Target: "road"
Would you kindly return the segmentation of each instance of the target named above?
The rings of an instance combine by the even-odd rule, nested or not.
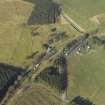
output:
[[[66,21],[74,27],[77,31],[81,33],[85,33],[85,30],[79,25],[69,16],[63,11],[62,14]]]
[[[89,37],[85,38],[86,33],[85,35],[83,34],[81,35],[75,39],[73,39],[78,41],[74,44],[72,44],[71,40],[68,40],[65,44],[65,46],[60,49],[57,53],[52,56],[47,60],[42,60],[42,62],[40,62],[40,64],[37,70],[37,67],[35,71],[34,67],[31,69],[34,71],[31,79],[33,82],[37,76],[42,72],[43,72],[44,69],[45,71],[45,68],[52,65],[49,61],[49,59],[53,59],[53,60],[57,58],[57,56],[63,53],[64,55],[64,49],[67,48],[68,43],[69,44],[73,45],[69,47],[71,48],[69,49],[70,53],[74,53],[72,52],[76,51],[76,49],[80,47],[86,40],[86,39]]]

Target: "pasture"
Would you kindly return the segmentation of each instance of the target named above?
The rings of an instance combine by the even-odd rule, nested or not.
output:
[[[57,30],[55,31],[60,32],[67,32],[67,34],[71,39],[80,33],[76,32],[70,25],[62,24],[46,24],[46,15],[45,17],[43,16],[47,14],[46,13],[46,9],[39,8],[34,7],[36,6],[38,7],[43,7],[45,8],[45,4],[44,6],[41,6],[44,4],[42,3],[40,5],[39,0],[35,0],[33,3],[31,0],[0,0],[0,63],[13,65],[17,67],[20,67],[25,68],[31,65],[32,65],[32,63],[33,59],[27,59],[28,57],[29,56],[38,51],[39,53],[43,52],[43,44],[47,42],[50,37],[53,33],[51,30],[53,29],[51,28],[56,28]],[[7,81],[14,77],[16,73],[14,69],[13,72],[11,68],[8,72],[8,69],[10,68],[6,68],[5,71],[3,67],[1,70],[0,68],[0,89],[4,87],[5,84],[7,84]],[[36,102],[38,102],[38,100],[42,100],[40,105],[43,103],[46,105],[48,105],[46,103],[50,104],[50,102],[52,103],[56,103],[56,101],[55,97],[51,96],[51,98],[45,96],[45,99],[49,102],[44,101],[43,97],[39,94],[39,99],[36,99]],[[34,23],[34,25],[29,25],[29,19],[32,18],[33,15],[35,19],[36,20],[34,21],[39,20],[37,24]],[[59,41],[58,43],[54,43],[53,47],[54,45],[58,49],[62,47],[62,43],[64,45],[63,41]],[[37,16],[34,16],[33,12],[35,12],[35,9],[38,9],[42,11],[36,11]],[[40,18],[38,17],[40,14],[44,14]],[[46,1],[45,3],[46,5],[47,0],[42,1]],[[42,24],[44,25],[40,24],[40,19]],[[13,78],[14,80],[17,78]],[[37,93],[38,93],[40,89],[39,89]],[[37,35],[34,34],[38,33],[37,34]],[[38,89],[37,87],[36,91]],[[42,91],[44,91],[43,88]],[[46,94],[48,93],[46,92],[45,92]],[[49,92],[48,95],[50,94]]]
[[[69,16],[79,25],[87,31],[91,31],[96,29],[96,28],[100,27],[95,20],[92,20],[93,17],[97,15],[104,14],[105,12],[104,0],[59,0],[61,3],[65,12]]]
[[[33,13],[32,11],[35,11],[34,5],[35,7],[35,2],[36,2],[37,5],[37,0],[34,2],[27,0],[13,0],[15,1],[9,0],[1,0],[0,3],[0,41],[0,62],[8,63],[17,65],[22,66],[30,65],[31,64],[31,60],[27,60],[26,57],[37,51],[41,52],[42,51],[43,51],[42,47],[43,43],[45,43],[49,36],[52,34],[51,29],[52,27],[56,27],[58,31],[62,31],[66,32],[71,35],[70,36],[71,38],[75,36],[78,32],[76,32],[73,28],[68,25],[55,24],[55,25],[46,24],[46,23],[42,25],[38,24],[38,23],[34,25],[28,25],[28,22]],[[38,34],[37,36],[33,36],[32,33],[33,31]],[[40,14],[44,14],[44,10],[38,12],[42,12]],[[44,21],[47,19],[43,18],[44,19],[40,21]],[[36,18],[40,20],[37,16],[33,18]],[[40,4],[38,0],[38,3],[41,5],[39,7],[44,4]],[[46,5],[47,0],[43,0],[46,1],[45,3]],[[45,9],[45,5],[44,6]]]
[[[50,88],[40,84],[33,84],[29,85],[23,88],[25,89],[23,90],[20,89],[20,90],[21,91],[16,94],[15,95],[12,100],[11,99],[8,103],[8,105],[34,105],[32,104],[37,105],[61,105],[61,101],[62,102],[60,98],[53,93],[53,89],[52,91]]]
[[[105,95],[105,80],[104,82],[105,74],[104,76],[105,72],[105,49],[102,47],[97,47],[97,48],[90,50],[88,53],[79,55],[75,54],[74,53],[71,57],[67,58],[69,59],[68,70],[68,80],[69,84],[68,89],[68,99],[71,100],[75,98],[76,96],[80,96],[90,100],[92,102],[97,105],[103,105],[103,104],[105,101],[104,99]]]

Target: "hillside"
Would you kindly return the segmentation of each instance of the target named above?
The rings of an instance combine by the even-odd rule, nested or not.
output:
[[[23,90],[21,89],[14,97],[9,103],[8,105],[61,105],[61,101],[62,102],[60,98],[55,95],[52,90],[45,86],[38,84],[32,84],[23,88],[25,89]]]
[[[47,38],[52,34],[51,30],[53,27],[57,27],[58,31],[63,30],[61,31],[66,31],[67,29],[67,32],[73,34],[74,36],[77,32],[76,31],[72,31],[72,26],[70,30],[69,26],[63,25],[46,25],[46,22],[44,25],[40,25],[40,23],[36,24],[38,25],[31,26],[33,25],[28,25],[28,20],[30,19],[33,12],[33,11],[36,13],[34,10],[35,3],[36,1],[33,3],[33,2],[18,0],[13,0],[15,1],[9,0],[3,0],[3,2],[0,2],[0,7],[1,9],[0,14],[2,14],[0,18],[0,55],[0,62],[9,63],[18,65],[23,66],[29,65],[31,61],[27,60],[27,56],[28,56],[37,51],[42,51],[42,44],[46,42]],[[42,14],[47,10],[42,10],[40,14]],[[43,21],[47,20],[43,18],[43,20],[41,18],[41,21]],[[39,35],[34,36],[33,34],[35,33]],[[40,20],[40,18],[37,17],[35,18]],[[41,3],[40,6],[42,5]],[[4,8],[7,7],[9,8]],[[35,23],[34,21],[33,23]],[[37,3],[36,4],[37,6]],[[44,7],[45,9],[45,6]]]
[[[105,85],[104,81],[105,65],[105,18],[104,10],[105,12],[104,0],[0,0],[0,105],[104,105],[105,101],[104,100],[105,94],[104,96]]]
[[[103,31],[103,34],[105,29],[103,29],[104,27],[104,23],[105,25],[104,21],[101,23],[98,17],[97,19],[97,15],[98,16],[100,17],[103,13],[104,15],[105,11],[104,0],[60,0],[62,5],[63,5],[63,10],[64,8],[65,13],[67,13],[67,15],[83,28],[87,31],[94,30],[97,28],[102,31]]]
[[[71,100],[76,97],[79,96],[85,97],[90,100],[96,105],[105,105],[103,104],[104,102],[104,96],[105,98],[104,92],[105,86],[104,81],[105,65],[104,67],[105,63],[105,58],[104,60],[105,56],[104,54],[105,52],[105,48],[104,50],[103,46],[97,46],[97,44],[94,48],[92,45],[92,49],[89,51],[84,51],[81,53],[80,51],[80,54],[74,54],[67,59],[69,59],[73,62],[68,61],[70,62],[68,68],[68,77],[69,81],[68,92],[69,99],[71,99]]]
[[[5,91],[6,92],[10,86],[10,85],[14,85],[14,81],[17,79],[18,75],[17,72],[21,71],[22,67],[27,73],[27,68],[33,65],[33,62],[35,58],[33,56],[38,53],[38,55],[46,51],[43,47],[43,45],[51,39],[52,39],[52,35],[55,34],[59,33],[58,35],[62,33],[67,33],[68,37],[70,38],[74,38],[80,32],[78,32],[68,24],[50,24],[47,16],[46,15],[48,11],[47,10],[49,9],[52,2],[53,1],[45,0],[43,2],[35,0],[36,1],[22,0],[1,0],[0,3],[0,48],[0,62],[4,65],[8,65],[6,69],[5,68],[1,69],[0,74],[0,85],[1,83],[0,88],[3,88]],[[53,45],[51,46],[55,46],[57,51],[58,50],[66,43],[66,39],[63,43],[63,39],[60,43],[60,41],[57,42],[54,38],[55,41]],[[18,68],[15,76],[15,68],[12,71],[12,65],[13,67],[17,67]],[[53,104],[53,100],[57,101],[51,97],[51,100],[49,97],[48,102],[50,105],[49,101],[50,99]],[[56,30],[54,32],[52,31],[55,27]],[[33,17],[33,15],[35,20],[32,20],[31,18]],[[28,23],[30,22],[30,18],[32,22],[32,24]],[[6,91],[4,87],[5,85],[7,86],[6,89]],[[47,97],[44,98],[47,100]],[[0,66],[1,68],[3,67],[1,66]],[[41,15],[42,17],[39,16]],[[11,67],[9,66],[10,65],[11,65]],[[42,102],[43,104],[43,99]],[[11,82],[12,80],[12,84]]]

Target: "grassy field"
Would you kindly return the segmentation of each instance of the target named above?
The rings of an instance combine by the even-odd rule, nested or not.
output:
[[[45,43],[48,38],[52,33],[51,32],[51,28],[53,27],[57,27],[58,31],[67,31],[71,38],[77,34],[79,32],[74,31],[69,25],[60,25],[62,24],[50,25],[44,24],[42,25],[38,24],[33,26],[29,26],[27,23],[30,17],[32,12],[35,8],[34,9],[35,1],[34,3],[30,1],[30,2],[26,0],[22,1],[23,0],[13,0],[15,1],[9,0],[2,0],[4,1],[0,1],[0,38],[0,62],[9,63],[24,66],[30,64],[30,61],[25,58],[30,55],[32,53],[36,51],[42,51],[42,44]],[[35,32],[39,33],[39,35],[37,36],[32,36],[32,31],[35,30]],[[45,11],[42,11],[42,15],[43,13]],[[41,7],[42,3],[40,6]],[[43,20],[44,22],[44,19]]]
[[[67,16],[70,16],[73,20],[77,22],[77,24],[78,24],[86,30],[93,30],[98,27],[97,21],[96,23],[94,19],[92,20],[93,17],[97,15],[99,15],[105,13],[105,11],[104,0],[58,0],[62,3],[64,11],[69,15]]]
[[[40,52],[38,53],[44,52],[43,45],[43,44],[47,43],[48,39],[50,39],[54,33],[64,32],[69,36],[65,39],[58,41],[54,42],[52,46],[56,48],[57,52],[58,51],[64,47],[68,40],[70,41],[74,38],[80,34],[80,33],[75,30],[69,23],[63,24],[59,23],[55,24],[49,24],[48,21],[48,8],[49,8],[52,1],[53,0],[0,0],[0,63],[6,63],[19,66],[22,67],[30,66],[32,63],[32,59],[28,59],[26,58],[36,51]],[[68,77],[69,86],[68,89],[68,97],[69,101],[73,99],[75,97],[79,95],[83,97],[88,98],[94,103],[98,105],[102,105],[104,102],[104,98],[105,96],[103,92],[104,92],[105,84],[104,85],[105,62],[104,57],[105,49],[97,47],[87,53],[82,55],[78,55],[74,54],[69,58]],[[82,27],[86,30],[93,30],[97,28],[98,24],[91,20],[94,16],[99,15],[104,13],[105,9],[104,2],[103,0],[97,1],[95,5],[94,4],[95,0],[87,0],[89,1],[83,0],[60,0],[63,4],[64,10],[67,15],[68,15]],[[44,86],[39,84],[33,84],[26,86],[24,86],[23,90],[20,89],[11,99],[8,104],[9,105],[34,105],[32,104],[39,105],[60,105],[62,101],[60,99],[57,95],[56,97],[57,90],[51,90],[47,84],[46,86],[43,82]],[[1,72],[0,70],[0,86],[4,84],[12,74],[11,72]],[[49,66],[49,61],[45,60],[45,66]],[[57,28],[55,32],[51,32],[53,28]],[[104,30],[103,26],[99,25],[99,26],[101,26],[100,30]],[[44,65],[42,63],[41,68],[43,71]],[[39,35],[34,35],[37,33]],[[56,59],[55,56],[54,59]]]
[[[0,15],[1,13],[0,18],[0,62],[5,62],[9,63],[11,59],[13,59],[15,55],[15,50],[19,48],[16,47],[20,46],[20,44],[22,40],[24,35],[25,35],[24,32],[24,27],[25,26],[21,25],[26,23],[31,11],[32,11],[32,8],[31,4],[26,3],[21,1],[15,1],[17,0],[13,1],[9,0],[8,1],[4,0],[5,1],[0,1]],[[26,35],[28,39],[28,32]],[[19,54],[22,54],[20,51]],[[28,52],[27,50],[26,54]],[[18,62],[18,59],[17,60]]]
[[[39,53],[43,52],[43,48],[42,45],[47,42],[50,37],[53,33],[51,30],[53,29],[51,28],[56,28],[56,32],[66,32],[66,33],[70,39],[74,38],[76,35],[80,34],[75,30],[68,24],[59,24],[61,23],[55,24],[50,24],[46,23],[46,15],[45,17],[41,15],[42,17],[39,18],[34,14],[35,16],[33,17],[38,19],[34,19],[37,20],[39,19],[38,23],[29,25],[29,20],[33,14],[33,10],[35,13],[35,6],[43,7],[46,8],[45,7],[45,5],[43,6],[43,3],[41,3],[40,5],[39,0],[32,2],[32,0],[0,0],[0,63],[7,64],[9,64],[21,67],[26,67],[32,65],[32,59],[27,59],[28,56],[37,51],[41,52]],[[42,88],[40,90],[40,86],[39,85],[37,89],[34,85],[31,92],[30,89],[24,93],[26,96],[21,100],[20,101],[21,97],[19,95],[19,100],[18,105],[20,105],[21,101],[24,104],[24,99],[29,99],[31,103],[35,101],[37,105],[52,105],[50,104],[58,105],[60,101],[55,98],[50,92]],[[0,70],[0,88],[7,82],[10,77],[14,76],[14,73],[12,73],[11,74],[12,70],[10,70],[10,75],[6,69],[5,71],[1,72]],[[54,43],[53,47],[54,46],[59,50],[66,41],[65,39],[64,43],[61,41]],[[35,100],[31,100],[31,96],[27,98],[27,93],[29,96],[32,92],[36,94],[33,94],[32,98],[34,97],[37,99]],[[38,17],[39,15],[44,13],[45,16],[46,14],[46,10],[45,12],[43,8],[40,14],[37,13]],[[33,32],[38,33],[38,35],[33,35]],[[45,3],[46,5],[47,0],[42,1],[46,1]],[[43,92],[39,94],[40,91],[42,91]],[[27,104],[29,105],[28,102],[25,102]],[[39,22],[41,19],[41,23]],[[37,1],[39,4],[36,3]],[[16,101],[17,103],[17,98]],[[38,98],[37,96],[38,94]]]
[[[30,86],[26,86],[22,92],[22,90],[15,95],[13,99],[11,99],[7,105],[61,105],[61,101],[62,102],[59,97],[54,94],[53,91],[54,90],[51,90],[48,86],[46,89],[46,86],[39,84],[33,84]]]
[[[104,50],[101,46],[99,49],[99,47],[95,49],[88,52],[88,53],[81,55],[75,55],[77,54],[72,55],[69,59],[69,65],[68,70],[69,68],[68,75],[69,82],[68,93],[68,97],[71,101],[74,97],[78,96],[82,96],[81,97],[87,98],[95,104],[98,105],[104,105],[105,101],[104,99],[105,95],[105,80],[104,82],[105,74],[104,76],[105,72],[105,48]]]

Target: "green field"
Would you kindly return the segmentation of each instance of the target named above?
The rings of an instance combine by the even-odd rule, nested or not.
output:
[[[10,64],[14,66],[23,67],[31,66],[32,64],[33,59],[27,59],[28,56],[37,51],[40,53],[41,53],[44,51],[43,46],[43,44],[47,42],[51,37],[52,34],[54,34],[54,32],[50,31],[53,29],[51,28],[56,28],[56,32],[55,33],[59,32],[66,32],[67,36],[68,34],[68,40],[70,37],[71,41],[75,36],[79,34],[75,29],[68,24],[59,24],[61,23],[55,24],[50,24],[46,23],[46,10],[49,8],[45,9],[46,6],[44,5],[50,0],[45,0],[43,1],[45,4],[41,3],[41,0],[39,3],[39,0],[35,0],[34,2],[31,0],[0,0],[0,63],[6,64]],[[38,103],[41,100],[40,104],[36,104],[39,105],[51,105],[50,103],[57,105],[61,102],[55,98],[49,91],[42,89],[42,95],[38,93],[41,90],[37,88],[35,91],[37,93],[32,95],[34,96],[29,95],[31,96],[29,97],[25,97],[17,103],[19,103],[19,105],[22,101],[24,105],[24,99],[29,99],[30,102],[34,102]],[[4,67],[2,71],[0,71],[0,88],[4,86],[11,77],[15,75],[14,74],[11,68],[9,72],[7,67],[5,71],[3,71],[4,69]],[[29,25],[28,21],[32,15],[33,11],[35,12],[35,6],[40,7],[36,14],[37,14],[35,17],[38,23]],[[55,43],[52,45],[58,50],[63,46],[65,45],[66,41],[67,40],[63,40]],[[36,99],[37,100],[31,100],[30,97],[35,97]],[[30,89],[27,91],[30,92],[29,94],[32,92],[34,92],[34,89],[31,92]],[[33,35],[33,31],[34,33],[38,33],[38,35]],[[42,17],[40,17],[40,14],[43,14]],[[37,99],[37,94],[39,96]],[[20,96],[19,100],[21,98]],[[41,19],[41,24],[40,22]],[[51,95],[50,97],[48,96]]]
[[[52,91],[48,86],[46,89],[46,86],[39,84],[33,84],[26,86],[23,91],[20,89],[20,93],[19,91],[14,97],[8,104],[9,105],[62,105],[61,102],[62,102],[60,98],[53,93],[53,89]]]
[[[64,8],[65,13],[67,13],[67,15],[71,17],[74,21],[87,31],[87,30],[90,31],[88,30],[93,30],[99,26],[98,24],[91,20],[92,18],[93,17],[97,15],[104,14],[105,12],[104,0],[59,0],[62,4],[63,6],[63,10]]]
[[[96,49],[92,50],[91,50],[87,53],[82,55],[78,55],[74,54],[69,58],[70,60],[68,61],[70,61],[68,69],[69,69],[68,72],[69,85],[68,90],[68,96],[71,101],[74,97],[79,96],[86,98],[93,102],[94,104],[99,105],[104,105],[105,101],[104,99],[105,95],[105,80],[104,82],[105,74],[104,76],[105,72],[105,49],[102,48],[104,47],[97,47]]]
[[[15,90],[8,96],[6,100],[6,105],[62,105],[66,105],[65,100],[69,102],[77,96],[80,96],[88,99],[96,105],[103,105],[105,102],[104,97],[105,99],[105,85],[104,81],[105,75],[105,46],[104,48],[105,42],[103,35],[99,40],[98,36],[94,41],[89,33],[89,39],[85,40],[90,46],[90,48],[87,48],[87,45],[82,46],[83,48],[79,54],[79,49],[73,52],[70,56],[65,54],[64,57],[66,62],[67,57],[68,70],[68,74],[64,75],[68,76],[67,99],[63,99],[63,95],[58,88],[64,83],[64,85],[67,81],[61,82],[63,81],[58,74],[60,74],[60,71],[55,73],[58,76],[51,74],[51,70],[45,71],[49,66],[56,67],[57,71],[60,67],[58,61],[56,61],[57,57],[64,54],[62,49],[70,43],[71,48],[79,40],[80,32],[71,24],[66,19],[62,22],[54,23],[56,24],[49,23],[49,12],[51,5],[53,1],[51,0],[0,0],[0,63],[11,65],[18,67],[24,68],[31,67],[34,61],[35,69],[34,67],[33,72],[28,75],[26,74],[23,81],[20,81],[19,88]],[[98,27],[100,34],[105,32],[104,22],[105,4],[104,0],[59,0],[63,7],[64,12],[86,31],[95,31]],[[0,90],[4,86],[11,77],[15,75],[16,71],[8,67],[4,69],[0,65]],[[42,56],[41,61],[34,59],[38,57],[36,56],[29,58],[34,52],[38,52],[39,55],[45,53],[44,60]],[[99,25],[93,17],[97,15],[101,22]],[[35,80],[29,77],[32,76],[34,75],[38,78]],[[57,37],[63,33],[67,36],[62,38],[63,36]],[[46,44],[51,45],[47,48],[44,48],[45,43]],[[48,41],[52,39],[53,43],[49,44]],[[37,64],[41,65],[37,70],[36,67]],[[52,48],[54,53],[49,51],[49,47],[52,51]],[[60,59],[61,65],[63,61]],[[88,33],[82,35],[88,35]],[[63,74],[61,77],[65,77]],[[86,50],[84,46],[86,46]],[[67,66],[65,62],[66,67]],[[13,93],[13,98],[12,96]]]
[[[46,42],[46,39],[47,41],[50,34],[51,36],[51,28],[53,27],[57,27],[58,31],[63,31],[68,32],[69,35],[70,33],[70,37],[73,37],[74,34],[74,36],[79,32],[74,31],[69,25],[48,25],[44,24],[42,25],[38,24],[33,26],[28,25],[27,23],[29,18],[30,18],[31,14],[34,9],[35,2],[37,2],[38,1],[32,2],[27,1],[29,0],[24,1],[20,0],[19,1],[15,0],[16,1],[9,0],[11,1],[2,0],[4,1],[0,1],[0,38],[0,62],[9,63],[21,66],[25,66],[30,64],[30,60],[27,60],[26,57],[30,55],[34,52],[38,51],[42,51],[42,44]],[[32,33],[33,30],[40,34],[37,36],[33,36]],[[45,11],[41,11],[43,15],[43,13]],[[44,19],[40,21],[43,21],[46,19],[42,18]],[[40,8],[42,4],[43,5],[42,3],[40,6]],[[37,19],[39,18],[37,17],[36,17]],[[44,0],[46,1],[48,0]],[[40,18],[38,19],[40,20]],[[8,8],[5,8],[6,7]]]

